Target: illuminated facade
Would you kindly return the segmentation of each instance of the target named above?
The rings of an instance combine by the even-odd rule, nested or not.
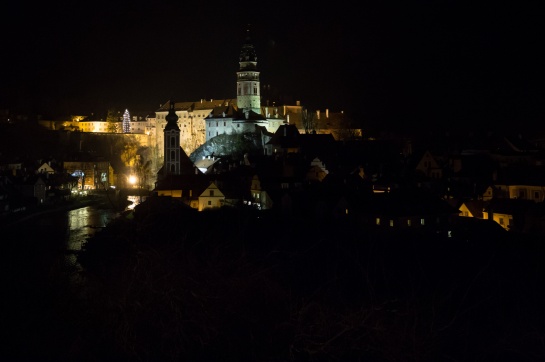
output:
[[[68,173],[79,178],[78,185],[78,189],[83,190],[106,190],[115,185],[114,170],[108,161],[65,161],[63,164],[63,169]]]
[[[239,69],[236,73],[236,98],[214,99],[201,99],[197,101],[174,102],[174,110],[178,118],[177,124],[180,130],[180,145],[187,155],[191,155],[195,150],[214,137],[223,134],[254,132],[257,125],[272,134],[283,124],[293,124],[302,132],[310,132],[303,119],[303,108],[298,100],[295,105],[277,105],[268,101],[261,105],[261,93],[260,72],[257,67],[257,56],[248,32],[239,55]],[[63,122],[41,121],[41,125],[50,129],[98,133],[111,133],[113,128],[118,133],[128,133],[132,135],[144,135],[148,137],[140,137],[141,145],[154,149],[154,159],[156,164],[160,163],[164,156],[164,130],[167,123],[166,117],[172,106],[168,100],[150,115],[145,117],[130,116],[130,125],[120,113],[115,126],[95,115],[88,116],[73,116],[71,120]],[[361,129],[351,129],[346,127],[346,120],[343,113],[331,113],[326,108],[325,115],[317,110],[314,117],[315,121],[310,128],[313,133],[332,133],[336,139],[343,139],[354,135],[361,136]]]

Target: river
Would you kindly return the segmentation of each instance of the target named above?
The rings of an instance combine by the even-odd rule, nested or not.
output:
[[[2,305],[0,309],[1,340],[5,347],[0,352],[0,360],[22,360],[37,357],[69,357],[70,347],[76,344],[81,333],[78,329],[84,321],[80,320],[84,314],[79,308],[76,291],[80,286],[82,269],[77,262],[77,252],[80,251],[87,238],[106,226],[118,213],[112,209],[86,206],[81,208],[65,211],[56,211],[32,217],[11,225],[0,227],[0,280],[2,291]],[[134,207],[135,203],[128,207]]]

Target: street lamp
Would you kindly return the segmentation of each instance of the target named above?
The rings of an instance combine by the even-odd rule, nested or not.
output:
[[[130,184],[131,184],[133,188],[137,186],[135,186],[137,183],[137,177],[134,175],[130,175],[128,180]]]

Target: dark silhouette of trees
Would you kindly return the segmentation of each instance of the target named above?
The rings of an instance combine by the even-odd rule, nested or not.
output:
[[[95,288],[89,298],[89,309],[94,311],[104,338],[111,341],[116,355],[129,360],[161,359],[283,361],[369,360],[386,361],[415,360],[419,361],[493,359],[530,360],[545,356],[541,344],[544,322],[543,246],[536,240],[488,239],[482,234],[482,242],[440,237],[411,231],[378,233],[344,221],[288,220],[274,214],[224,208],[200,213],[169,198],[160,198],[154,202],[139,204],[129,218],[120,218],[89,240],[79,258]]]

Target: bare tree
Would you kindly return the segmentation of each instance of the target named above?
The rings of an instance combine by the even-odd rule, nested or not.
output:
[[[108,111],[106,120],[107,124],[107,131],[111,133],[117,133],[118,131],[118,127],[119,115],[113,109],[109,109]]]
[[[306,134],[313,133],[316,129],[317,122],[316,120],[316,116],[315,112],[309,110],[303,107],[302,112],[302,123]]]

